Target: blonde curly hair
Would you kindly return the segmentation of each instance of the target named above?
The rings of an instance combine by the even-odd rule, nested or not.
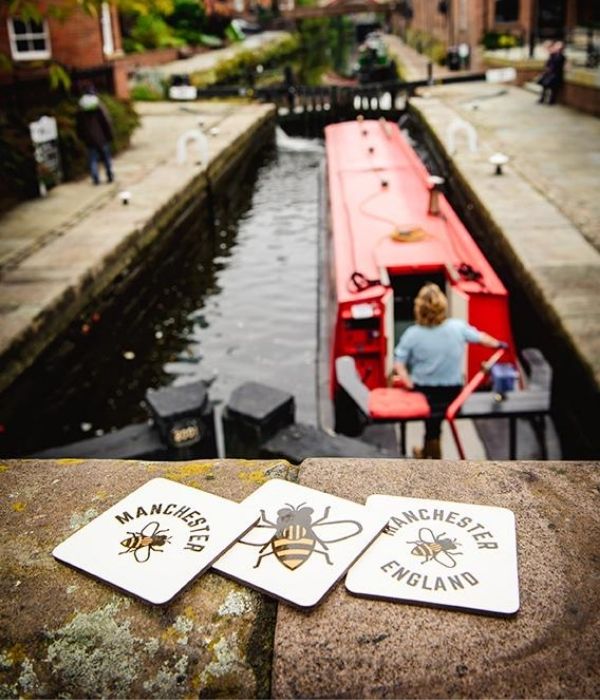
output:
[[[437,284],[432,283],[428,283],[421,288],[414,302],[414,312],[417,325],[429,327],[434,327],[439,325],[447,318],[448,302],[446,297]]]

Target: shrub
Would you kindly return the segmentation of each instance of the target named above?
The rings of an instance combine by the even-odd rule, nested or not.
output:
[[[172,29],[161,17],[151,14],[147,14],[138,16],[130,33],[130,38],[135,44],[147,49],[152,49],[170,47],[177,47],[185,45],[185,41],[175,36]]]
[[[163,92],[158,90],[153,86],[146,83],[140,83],[133,86],[130,91],[131,98],[136,101],[159,101],[164,99],[164,95]]]
[[[511,34],[490,31],[485,34],[482,39],[482,44],[486,50],[492,50],[504,48],[510,48],[518,46],[522,44],[522,42],[520,38]]]

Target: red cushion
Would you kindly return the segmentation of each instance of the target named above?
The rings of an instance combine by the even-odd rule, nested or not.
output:
[[[425,395],[419,392],[395,388],[376,388],[370,392],[368,405],[370,417],[374,419],[395,419],[399,420],[425,418],[430,416],[430,408]]]

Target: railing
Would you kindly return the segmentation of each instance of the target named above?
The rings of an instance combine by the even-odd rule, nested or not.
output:
[[[406,101],[413,95],[417,88],[435,84],[445,84],[485,80],[485,73],[473,73],[465,75],[450,76],[435,80],[427,79],[412,82],[394,81],[363,85],[341,86],[295,86],[277,85],[269,87],[252,88],[241,86],[218,86],[197,90],[197,99],[223,99],[241,96],[275,104],[278,108],[279,122],[286,122],[313,116],[317,117],[317,121],[326,123],[344,118],[352,118],[359,113],[369,116],[375,114],[401,112],[406,106]]]

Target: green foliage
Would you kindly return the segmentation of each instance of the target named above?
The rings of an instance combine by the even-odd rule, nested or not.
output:
[[[165,21],[162,17],[152,14],[138,15],[129,37],[137,44],[146,49],[152,49],[168,47],[177,47],[185,44],[184,40],[175,36],[172,29]]]
[[[154,87],[146,83],[140,83],[133,86],[130,91],[131,99],[135,101],[160,101],[165,99],[163,92],[158,90]]]
[[[87,172],[87,155],[85,146],[78,138],[76,131],[77,99],[70,97],[59,101],[51,111],[47,106],[35,108],[23,113],[5,113],[0,110],[0,194],[0,210],[5,209],[20,200],[37,195],[37,176],[28,124],[44,114],[51,113],[57,120],[61,158],[65,179],[69,180],[77,178]],[[133,131],[139,124],[139,118],[130,103],[119,100],[109,95],[102,95],[101,99],[110,115],[113,125],[114,137],[113,150],[116,154],[128,146]],[[42,178],[52,185],[50,174],[45,177],[42,172]]]
[[[522,45],[522,42],[520,38],[511,34],[491,31],[483,35],[482,44],[486,50],[491,50],[516,47]]]
[[[8,0],[8,13],[13,16],[18,16],[26,20],[41,21],[46,15],[62,20],[66,19],[74,10],[80,9],[90,15],[98,16],[103,0],[69,0],[61,4],[51,3],[45,6],[35,0]],[[173,0],[112,0],[112,4],[115,4],[120,11],[144,15],[150,13],[156,13],[169,14],[173,9]]]
[[[60,65],[56,63],[51,63],[48,70],[50,85],[51,89],[56,90],[61,88],[68,92],[71,87],[71,78],[65,69]]]
[[[434,63],[443,64],[446,58],[447,50],[446,44],[424,31],[408,28],[406,31],[406,43],[420,53],[427,55]]]
[[[203,6],[199,0],[174,0],[173,12],[164,18],[173,30],[176,36],[190,45],[199,45],[204,43],[203,40],[204,35],[203,31],[206,27],[206,15]]]
[[[294,35],[284,37],[279,41],[253,51],[241,50],[229,58],[222,60],[212,69],[195,73],[191,76],[191,82],[197,87],[204,87],[231,82],[245,76],[249,70],[260,64],[266,68],[297,52],[299,48],[299,38]]]

